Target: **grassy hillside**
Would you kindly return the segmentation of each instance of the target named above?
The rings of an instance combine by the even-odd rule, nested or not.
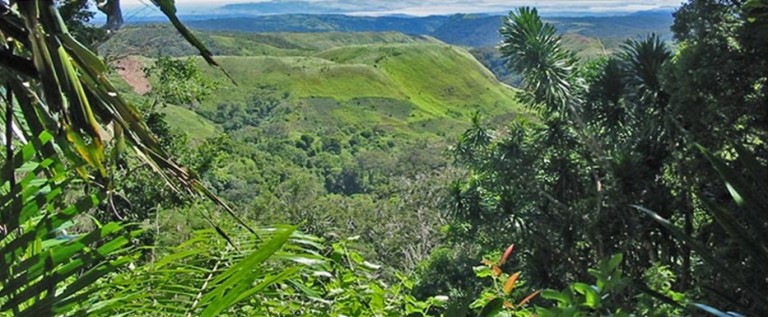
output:
[[[219,83],[219,89],[195,111],[211,119],[221,113],[240,107],[243,112],[255,112],[263,106],[256,100],[269,100],[278,104],[256,121],[277,126],[292,133],[316,130],[340,130],[347,127],[380,129],[389,133],[430,138],[454,137],[467,126],[472,113],[479,112],[485,116],[503,122],[521,111],[516,100],[514,90],[502,84],[465,49],[448,45],[428,36],[411,36],[395,32],[377,33],[236,33],[202,32],[201,37],[218,56],[217,60],[238,84],[232,84],[219,70],[206,67],[200,60],[200,67],[209,78]],[[105,52],[128,52],[133,46],[146,56],[164,52],[174,52],[176,56],[193,55],[194,51],[171,33],[168,27],[151,25],[147,27],[129,27],[100,48]],[[169,123],[179,127],[196,126],[194,134],[209,135],[214,131],[210,125],[194,118],[196,114],[183,108],[167,108]],[[226,118],[217,118],[222,125],[226,125]]]
[[[193,145],[213,136],[220,132],[216,125],[199,115],[193,111],[183,107],[172,105],[167,105],[159,110],[160,112],[165,114],[165,119],[170,126],[178,128],[189,136]]]
[[[216,55],[231,56],[266,56],[273,57],[300,56],[311,57],[319,51],[354,45],[383,44],[436,43],[442,42],[471,48],[472,54],[501,81],[511,85],[518,85],[520,78],[507,69],[502,58],[495,48],[501,39],[498,31],[502,24],[503,17],[490,15],[457,14],[450,16],[438,16],[419,18],[393,17],[362,17],[338,15],[280,15],[195,21],[189,22],[192,26],[205,31],[199,33],[202,40]],[[628,38],[635,38],[653,33],[659,34],[664,39],[671,39],[670,26],[672,22],[671,12],[642,12],[624,16],[578,17],[554,17],[546,19],[561,31],[566,47],[576,52],[579,57],[586,59],[604,56],[613,52]],[[166,25],[143,25],[128,27],[100,48],[103,54],[116,56],[136,54],[152,57],[160,55],[182,56],[195,55],[195,50]],[[284,32],[311,32],[307,33],[288,33]],[[343,91],[344,86],[335,86]],[[332,67],[337,74],[338,67]]]
[[[247,102],[254,97],[254,87],[269,87],[271,94],[281,96],[284,107],[290,108],[287,121],[292,131],[346,126],[375,127],[399,134],[420,135],[429,137],[455,135],[467,126],[471,114],[477,110],[489,117],[502,118],[516,114],[520,109],[515,99],[515,91],[497,82],[493,74],[488,71],[465,50],[443,44],[424,42],[422,43],[349,45],[330,49],[305,56],[227,56],[219,58],[219,62],[232,76],[238,85],[224,84],[209,101],[201,106],[203,111],[214,111],[221,102]],[[206,73],[219,82],[226,83],[225,78],[215,70],[209,69]]]
[[[99,47],[99,54],[109,57],[116,57],[134,55],[139,55],[147,57],[168,56],[188,56],[197,54],[196,50],[189,44],[169,25],[151,24],[136,26],[131,26],[124,28],[108,41]],[[206,46],[216,55],[300,55],[305,53],[302,47],[286,41],[280,37],[252,35],[234,37],[230,35],[211,32],[201,32],[197,34]]]
[[[365,44],[439,42],[432,38],[424,36],[411,36],[396,32],[334,32],[312,33],[259,33],[206,31],[196,33],[202,41],[215,55],[224,56],[294,56],[311,55],[319,51],[341,46]],[[101,54],[107,56],[115,56],[138,55],[149,57],[155,57],[160,55],[171,56],[192,56],[197,54],[196,50],[181,37],[170,25],[160,24],[131,25],[123,29],[98,49]]]
[[[336,37],[333,43],[353,44],[390,43],[406,39],[407,35],[427,35],[449,44],[478,48],[496,45],[501,40],[498,32],[504,17],[492,15],[457,14],[452,16],[412,17],[367,17],[336,15],[283,15],[257,16],[246,18],[226,18],[188,22],[190,26],[206,32],[201,35],[204,41],[213,52],[219,55],[300,55],[303,49],[328,49],[322,43],[324,39]],[[575,44],[574,49],[584,48],[592,53],[615,49],[626,39],[657,32],[664,39],[671,39],[672,16],[670,12],[639,12],[624,16],[590,17],[550,17],[546,21],[552,23]],[[131,47],[116,45],[120,41],[113,41],[102,49],[103,53],[139,53],[144,47],[151,50],[140,54],[160,53],[178,56],[194,54],[177,34],[164,25],[141,25],[140,29],[130,26],[116,36],[135,45]],[[370,32],[367,40],[357,35],[347,36],[346,42],[342,38],[350,32]],[[281,32],[305,32],[296,37]],[[232,32],[242,32],[233,37]]]

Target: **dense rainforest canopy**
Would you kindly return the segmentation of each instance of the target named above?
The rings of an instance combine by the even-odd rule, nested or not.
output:
[[[29,1],[0,1],[0,100],[3,107],[0,197],[0,316],[667,316],[671,315],[768,316],[768,47],[768,3],[764,0],[689,0],[674,12],[673,40],[653,34],[627,39],[613,51],[595,55],[581,53],[533,8],[517,8],[503,18],[497,55],[520,88],[501,85],[468,51],[431,38],[394,33],[256,34],[193,33],[178,19],[173,1],[151,1],[167,16],[173,28],[148,24],[124,30],[119,1]],[[141,32],[157,40],[176,33],[199,58],[98,55],[131,45],[124,35],[141,37]],[[91,25],[93,3],[108,17],[103,28]],[[213,46],[238,56],[214,57],[208,46]],[[140,69],[138,77],[126,75],[131,67]]]

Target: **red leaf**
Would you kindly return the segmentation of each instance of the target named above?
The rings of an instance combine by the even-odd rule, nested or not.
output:
[[[531,294],[524,299],[516,306],[521,307],[524,305],[525,305],[542,292],[540,290]]]
[[[503,265],[507,260],[512,253],[513,253],[514,247],[516,245],[512,244],[507,248],[499,262],[499,265]]]

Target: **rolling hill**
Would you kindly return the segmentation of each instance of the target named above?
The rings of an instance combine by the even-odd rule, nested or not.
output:
[[[498,31],[503,21],[503,16],[486,14],[458,14],[447,16],[412,17],[396,16],[367,17],[336,14],[284,14],[243,17],[224,17],[189,21],[188,24],[202,31],[203,40],[215,54],[245,56],[259,55],[300,56],[321,49],[329,49],[329,45],[411,42],[432,38],[449,44],[466,47],[485,67],[489,69],[503,82],[512,85],[519,84],[519,77],[508,71],[501,56],[494,48],[502,40]],[[615,16],[549,17],[545,20],[554,24],[562,34],[565,46],[585,60],[614,53],[626,39],[639,37],[654,33],[666,40],[673,39],[670,29],[673,19],[670,10],[658,10]],[[161,25],[145,25],[146,30],[139,32],[134,28],[119,34],[123,38],[135,37],[129,43],[139,43],[134,47],[119,46],[119,50],[104,48],[106,54],[132,52],[152,55],[165,54],[176,56],[194,55],[194,50],[184,45],[181,37],[169,38],[161,33],[173,33]]]
[[[502,84],[464,49],[437,43],[412,43],[408,44],[376,44],[341,46],[306,56],[223,56],[218,59],[223,68],[228,70],[239,86],[225,85],[217,91],[211,100],[200,107],[204,110],[213,111],[224,100],[232,102],[246,102],[254,96],[252,86],[267,87],[277,95],[286,96],[283,106],[287,108],[288,126],[291,131],[349,126],[378,128],[395,134],[418,135],[429,137],[455,135],[467,127],[471,114],[477,111],[488,117],[501,119],[521,112],[515,97],[515,91]],[[226,81],[215,69],[206,72],[221,83]]]
[[[214,55],[225,56],[296,56],[311,55],[319,51],[345,45],[359,45],[381,43],[399,43],[440,42],[427,36],[412,36],[396,32],[338,32],[304,33],[282,32],[260,33],[216,31],[203,31],[196,34]],[[99,47],[99,53],[105,56],[112,57],[131,55],[139,55],[149,57],[156,57],[161,55],[178,57],[197,55],[197,51],[182,38],[171,26],[164,24],[147,24],[130,26],[123,29],[115,36]]]
[[[391,134],[433,139],[453,138],[468,126],[470,116],[476,111],[501,123],[523,111],[516,100],[516,91],[500,82],[464,48],[448,45],[430,37],[405,35],[400,33],[279,33],[257,34],[212,32],[201,34],[204,40],[218,55],[217,60],[238,85],[232,84],[220,71],[200,65],[206,76],[220,84],[214,95],[196,109],[197,113],[212,118],[231,104],[247,104],[259,99],[274,99],[278,105],[264,122],[279,125],[293,134],[302,131],[343,129],[348,127],[377,129]],[[147,29],[129,27],[100,48],[104,54],[116,56],[118,52],[140,52],[149,57],[162,52],[174,52],[176,56],[184,56],[193,52],[163,28],[159,26]],[[190,122],[189,113],[185,111],[183,120],[169,120],[170,124]]]
[[[226,17],[188,21],[189,25],[201,31],[202,40],[216,55],[237,56],[303,56],[336,46],[355,44],[427,42],[437,40],[454,45],[467,47],[473,55],[501,81],[513,86],[519,84],[520,78],[505,67],[503,59],[495,48],[501,39],[498,31],[503,21],[503,16],[484,14],[457,14],[449,16],[410,17],[400,16],[388,16],[374,17],[333,14],[283,14],[242,17]],[[626,39],[639,37],[654,33],[666,40],[673,39],[670,29],[673,19],[670,10],[658,10],[615,16],[551,17],[545,20],[554,24],[562,34],[565,46],[585,60],[614,53]],[[179,36],[168,36],[175,33],[164,25],[143,24],[141,28],[128,28],[117,35],[120,40],[109,42],[101,48],[101,53],[107,55],[122,55],[139,54],[147,56],[167,55],[176,56],[188,56],[197,53]]]
[[[382,228],[397,239],[374,245],[372,235],[362,236],[366,254],[378,262],[399,265],[404,241],[438,240],[439,226],[435,225],[434,234],[415,236],[425,225],[440,221],[442,204],[441,192],[458,172],[448,166],[447,150],[471,124],[473,114],[477,112],[494,127],[508,124],[513,117],[529,114],[517,100],[517,90],[501,83],[464,48],[450,45],[428,36],[411,36],[400,33],[273,33],[265,34],[205,32],[199,34],[217,55],[216,60],[232,77],[234,84],[218,69],[207,67],[202,59],[193,57],[204,78],[218,83],[218,88],[201,103],[168,106],[161,109],[169,125],[190,135],[190,159],[206,184],[245,217],[261,223],[300,223],[306,232],[344,237],[373,232],[384,222],[396,225]],[[125,79],[118,87],[123,91],[145,91],[147,81],[156,87],[158,78],[139,80],[143,67],[149,66],[160,52],[172,52],[183,60],[195,52],[166,26],[140,26],[123,29],[100,48]]]

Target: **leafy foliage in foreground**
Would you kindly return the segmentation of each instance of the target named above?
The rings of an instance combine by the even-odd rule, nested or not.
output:
[[[94,230],[83,234],[68,234],[67,228],[71,227],[79,216],[99,204],[104,195],[98,193],[86,195],[71,204],[66,204],[67,194],[73,183],[77,182],[71,172],[67,172],[57,156],[47,156],[37,149],[36,144],[50,147],[53,137],[45,131],[35,142],[24,145],[9,162],[4,165],[3,174],[14,176],[3,179],[0,189],[0,220],[0,234],[2,238],[0,242],[0,268],[0,316],[73,316],[95,314],[106,308],[93,304],[92,300],[101,289],[95,282],[134,260],[131,250],[131,241],[138,233],[118,223],[99,224]]]
[[[561,46],[562,40],[529,9],[510,17],[508,36],[527,38],[507,41],[507,53],[524,75],[533,109],[541,113],[541,121],[518,120],[510,129],[488,130],[476,116],[455,150],[456,160],[470,171],[468,180],[452,186],[454,225],[447,230],[465,256],[503,245],[510,237],[527,244],[519,270],[536,283],[565,289],[541,293],[556,304],[533,309],[539,314],[623,314],[633,309],[646,314],[681,314],[681,289],[712,305],[692,304],[696,309],[723,316],[715,307],[760,315],[766,311],[763,263],[766,259],[765,178],[765,60],[765,37],[758,27],[765,26],[764,1],[752,0],[745,8],[729,2],[693,1],[678,11],[676,30],[682,49],[674,57],[657,37],[628,42],[617,57],[581,68]],[[107,139],[100,130],[120,129],[147,164],[165,168],[167,180],[194,188],[201,183],[170,161],[151,132],[157,132],[143,122],[102,77],[102,64],[75,42],[58,21],[50,1],[19,2],[18,13],[4,6],[3,45],[6,114],[2,204],[3,270],[0,281],[0,312],[15,315],[110,315],[115,312],[154,315],[283,314],[408,315],[433,313],[437,299],[421,301],[410,298],[407,278],[401,287],[379,283],[376,267],[340,243],[327,250],[318,239],[295,234],[291,228],[226,235],[219,227],[194,234],[190,243],[160,251],[151,263],[143,263],[127,244],[137,235],[116,222],[83,229],[84,235],[51,237],[96,204],[101,191],[112,191],[112,168],[120,165],[120,131]],[[283,185],[278,194],[265,190],[249,203],[268,207],[304,200],[286,208],[298,219],[308,215],[324,220],[321,213],[302,214],[305,206],[331,206],[349,212],[334,223],[345,223],[353,230],[371,223],[355,222],[360,205],[395,219],[401,209],[417,210],[413,218],[423,224],[420,198],[430,197],[429,212],[441,201],[431,196],[384,196],[395,208],[381,211],[370,197],[355,194],[433,188],[431,182],[398,186],[365,168],[387,160],[354,160],[351,154],[373,149],[386,153],[395,146],[364,131],[347,130],[344,138],[308,133],[294,135],[261,127],[273,113],[272,103],[253,103],[257,115],[238,122],[258,132],[249,135],[241,125],[228,127],[259,146],[226,150],[228,137],[211,140],[199,150],[213,155],[201,155],[194,164],[207,167],[203,179],[239,195],[251,187],[236,183],[244,178],[262,186]],[[489,263],[484,272],[494,279],[493,300],[476,303],[481,314],[527,312],[503,300],[524,289],[519,273],[505,274],[498,263]],[[310,165],[314,170],[290,180],[291,169],[276,168],[265,174],[237,173],[237,178],[221,171],[249,172],[274,167],[274,162],[291,162],[296,170]],[[389,256],[409,255],[413,263],[434,245],[422,241],[418,250],[404,250],[396,244],[375,244],[394,248],[381,252]],[[86,199],[71,201],[73,173],[85,180]],[[624,254],[601,265],[601,271],[579,271],[614,253]],[[327,51],[328,57],[355,61],[352,52]],[[624,277],[645,277],[650,289],[633,280],[634,292]],[[432,226],[414,236],[427,239],[435,236]],[[172,17],[172,21],[204,52],[200,44]],[[647,295],[663,301],[667,306],[650,306]],[[743,273],[728,269],[737,263],[748,268]],[[595,285],[572,282],[589,278],[597,278]],[[163,1],[163,10],[172,16],[170,2]],[[322,222],[313,222],[314,230],[323,232]],[[722,22],[722,27],[710,28],[712,21]],[[281,138],[263,140],[271,132]],[[155,303],[164,304],[151,311],[146,308]],[[244,108],[224,107],[238,114]],[[58,163],[74,166],[69,172]]]
[[[329,244],[318,238],[301,234],[289,227],[258,230],[263,241],[256,241],[251,234],[234,235],[236,249],[220,239],[214,229],[195,232],[192,238],[181,244],[168,249],[166,254],[157,261],[111,277],[100,295],[106,298],[117,296],[128,299],[112,309],[111,314],[128,314],[134,316],[217,316],[224,314],[231,316],[424,316],[433,307],[443,305],[438,299],[432,298],[422,302],[409,295],[410,284],[404,276],[399,284],[387,285],[380,277],[381,267],[367,261],[357,252],[349,248],[347,240]]]

